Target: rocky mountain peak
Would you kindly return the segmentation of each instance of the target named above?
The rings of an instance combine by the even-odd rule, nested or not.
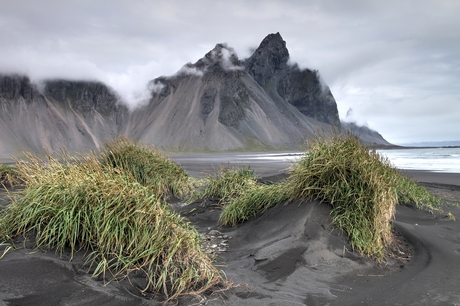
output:
[[[279,32],[277,33],[266,36],[254,53],[247,61],[246,66],[248,71],[259,84],[263,85],[273,76],[284,72],[287,66],[287,63],[289,59],[289,52],[286,47],[286,43],[282,38]]]
[[[244,70],[244,66],[238,57],[234,49],[230,47],[225,43],[219,43],[210,51],[202,58],[194,64],[186,64],[187,69],[194,69],[203,73],[211,72],[230,71],[239,71]]]
[[[280,55],[284,55],[288,57],[289,57],[289,53],[287,48],[286,47],[286,43],[283,39],[279,32],[275,33],[277,34],[270,34],[265,37],[260,44],[256,52],[262,52],[265,50],[276,54],[277,53]]]

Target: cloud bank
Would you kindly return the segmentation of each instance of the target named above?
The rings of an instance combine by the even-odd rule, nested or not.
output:
[[[84,1],[72,0],[16,1],[0,0],[0,73],[25,73],[35,80],[58,78],[98,80],[110,85],[132,105],[148,97],[147,83],[156,77],[173,75],[181,69],[185,63],[195,62],[212,49],[217,42],[225,41],[243,58],[247,57],[267,34],[280,32],[287,43],[292,62],[303,68],[317,69],[337,100],[340,116],[344,118],[349,108],[353,109],[355,120],[366,122],[391,142],[398,143],[433,140],[451,140],[460,138],[460,58],[457,53],[460,48],[460,2],[456,0],[407,0],[403,1],[335,0],[250,1],[236,0],[230,6],[226,2],[206,0],[189,1],[173,0],[162,3],[150,1]]]

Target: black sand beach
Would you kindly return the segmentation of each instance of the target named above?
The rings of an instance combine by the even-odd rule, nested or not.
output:
[[[234,289],[200,298],[189,298],[178,301],[179,305],[407,305],[460,305],[460,221],[453,221],[445,215],[419,211],[407,206],[398,206],[394,227],[403,242],[393,251],[400,256],[380,264],[352,252],[345,236],[331,224],[328,205],[316,202],[281,204],[235,228],[217,226],[219,210],[211,201],[193,203],[178,209],[204,234],[218,229],[228,246],[227,250],[218,255],[217,262],[230,280],[236,285]],[[84,254],[79,254],[70,261],[65,253],[62,258],[52,252],[22,248],[7,251],[7,245],[1,245],[0,256],[4,255],[0,262],[0,305],[160,305],[159,300],[140,298],[128,282],[107,284],[90,278],[86,271],[79,269]],[[420,171],[403,171],[408,175],[448,202],[460,202],[460,174],[439,173]],[[211,173],[222,164],[227,165],[223,158],[211,159],[210,155],[198,156],[174,156],[174,158],[194,177],[203,177],[206,172]],[[275,162],[252,160],[249,164],[264,181],[276,181],[283,178],[290,163],[285,161]],[[460,219],[460,208],[451,205],[445,209]],[[1,205],[7,204],[6,195],[2,190]],[[239,160],[239,165],[248,163]]]

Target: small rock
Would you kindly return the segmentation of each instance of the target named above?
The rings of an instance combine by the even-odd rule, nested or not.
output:
[[[217,230],[210,230],[208,233],[208,235],[214,236],[218,236],[222,234]]]

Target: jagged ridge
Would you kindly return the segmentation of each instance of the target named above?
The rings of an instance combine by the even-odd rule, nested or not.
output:
[[[155,79],[152,83],[163,86],[159,93],[154,93],[150,104],[145,108],[134,111],[135,128],[127,129],[131,136],[147,141],[154,139],[157,144],[164,147],[186,149],[190,148],[212,150],[247,148],[253,146],[279,148],[292,148],[302,144],[307,133],[311,134],[318,129],[329,129],[331,124],[340,126],[336,103],[328,88],[323,88],[318,73],[314,71],[299,69],[297,65],[288,65],[289,53],[281,36],[279,33],[267,36],[249,59],[240,61],[233,49],[224,44],[219,44],[194,64],[188,63],[174,76],[167,78],[163,77]],[[151,118],[144,120],[145,114],[155,114],[162,120]],[[181,122],[180,125],[170,125],[166,122]],[[147,121],[151,128],[147,128]]]
[[[99,82],[55,80],[47,81],[39,88],[26,77],[16,75],[0,76],[0,126],[2,130],[0,138],[0,156],[5,157],[23,151],[40,152],[44,146],[55,150],[65,146],[70,151],[87,151],[97,148],[106,140],[121,134],[129,136],[168,150],[215,150],[295,148],[302,145],[306,136],[320,129],[327,130],[333,125],[340,126],[336,103],[328,87],[322,82],[318,72],[289,64],[289,53],[280,33],[268,35],[249,59],[240,60],[233,49],[225,44],[219,44],[194,64],[188,63],[174,76],[157,78],[151,81],[152,95],[149,103],[130,112],[120,101],[120,97],[111,89]]]

